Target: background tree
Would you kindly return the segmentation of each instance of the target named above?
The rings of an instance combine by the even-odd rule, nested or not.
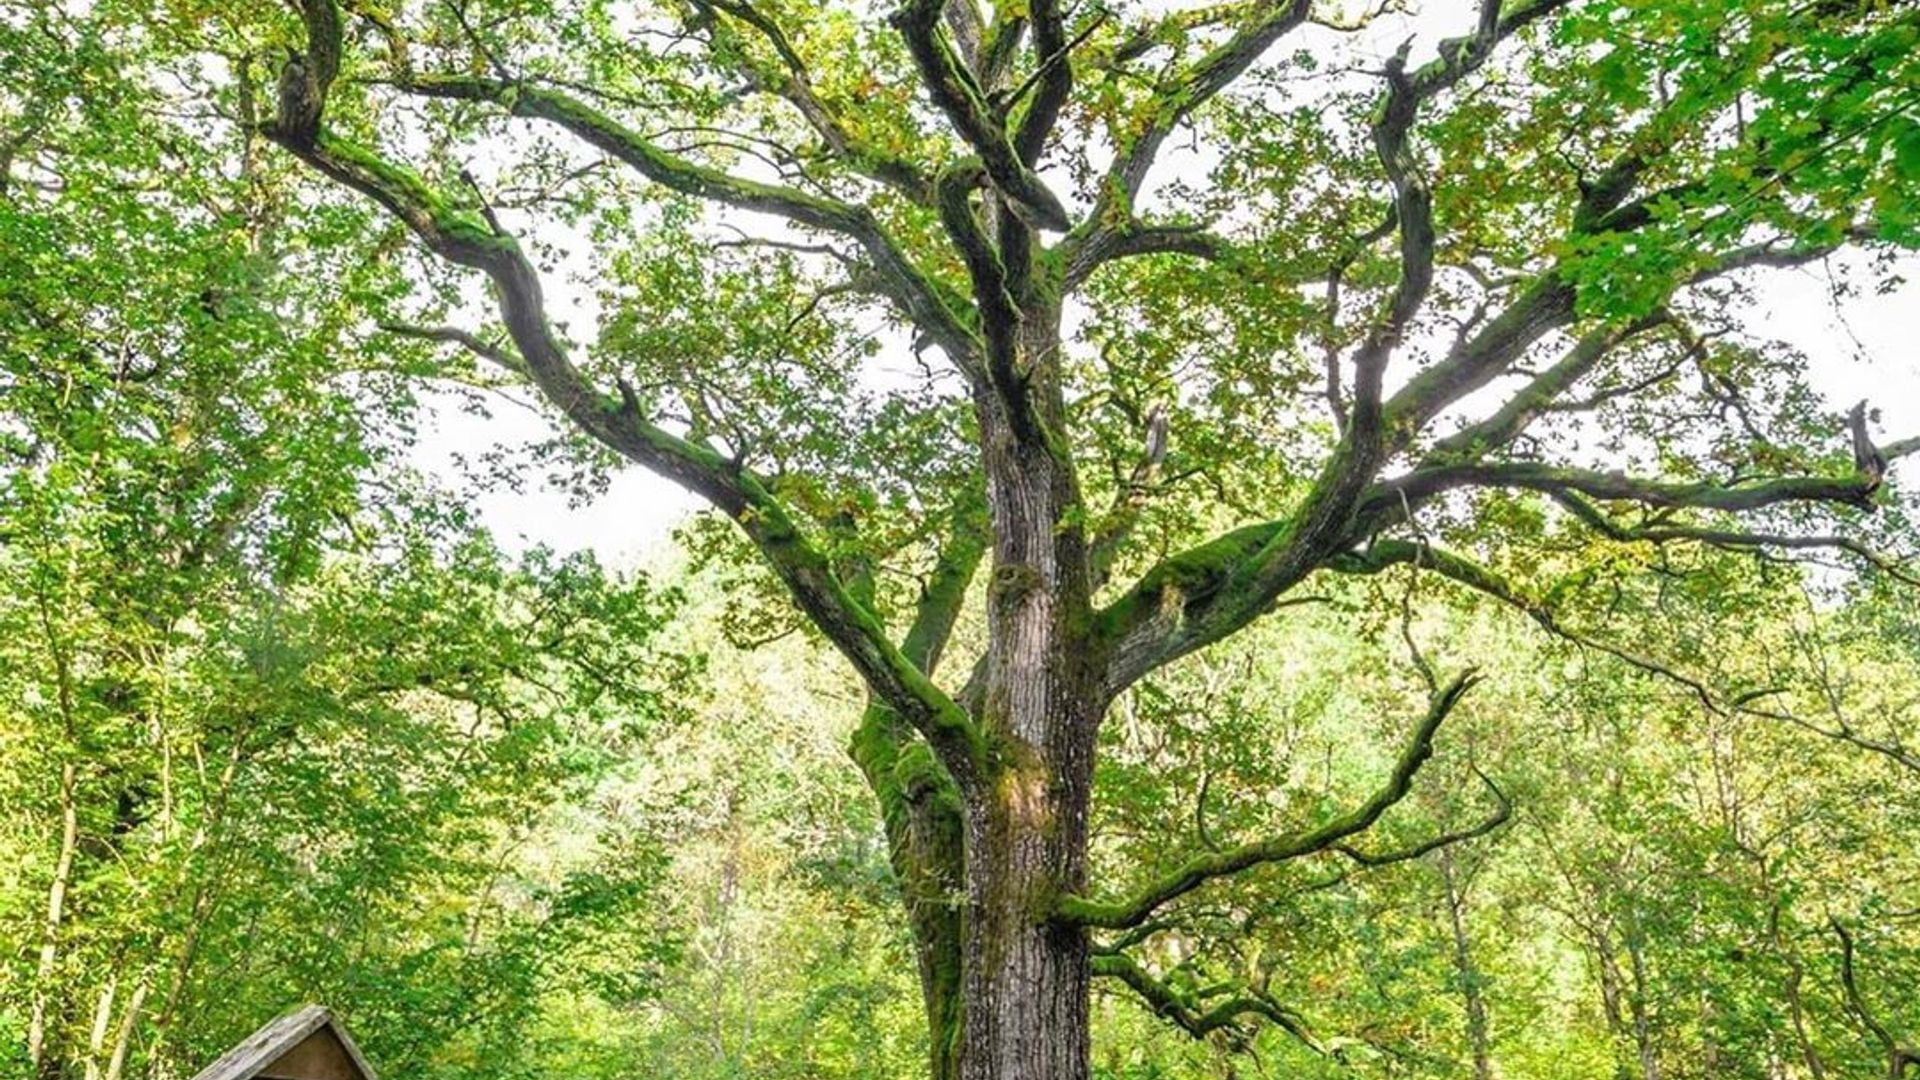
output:
[[[38,4],[0,17],[0,60],[11,73],[0,239],[10,258],[0,281],[0,833],[0,1076],[100,1080],[189,1075],[266,1018],[310,996],[340,1003],[374,1054],[401,1072],[471,1054],[466,1071],[511,1072],[542,998],[561,989],[627,1004],[645,996],[675,937],[645,917],[666,865],[651,835],[637,828],[580,830],[573,847],[529,862],[524,848],[628,762],[639,737],[666,719],[684,665],[654,645],[672,598],[642,582],[612,582],[589,558],[503,555],[452,500],[421,485],[400,456],[414,408],[407,381],[383,360],[346,370],[359,303],[387,280],[381,263],[326,249],[327,220],[289,214],[292,192],[245,126],[222,129],[233,141],[188,140],[195,109],[247,108],[244,98],[187,96],[180,120],[151,97],[141,28],[107,6],[81,15]]]

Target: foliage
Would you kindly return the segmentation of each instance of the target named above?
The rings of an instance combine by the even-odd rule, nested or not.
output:
[[[109,1],[0,8],[0,117],[4,418],[5,843],[6,1027],[42,1076],[175,1075],[298,990],[340,998],[388,1068],[435,1074],[900,1075],[996,1080],[1205,1075],[1901,1076],[1919,1057],[1896,985],[1914,966],[1912,827],[1915,531],[1899,468],[1920,438],[1882,439],[1868,402],[1841,411],[1746,301],[1755,280],[1864,248],[1834,293],[1901,287],[1899,254],[1920,245],[1920,19],[1908,3],[1770,0],[1495,0],[1426,14],[1449,29],[1386,40],[1395,10],[1267,0],[1197,7],[912,0],[892,12],[819,0],[296,2],[262,9]],[[405,475],[419,385],[531,390],[565,426],[543,460],[589,490],[630,461],[694,491],[717,511],[687,530],[700,619],[669,631],[675,596],[570,557],[502,555],[458,504]],[[717,653],[701,694],[678,655]],[[822,761],[846,744],[867,793]],[[845,661],[846,686],[818,669],[822,645]]]
[[[105,6],[83,21],[44,7],[6,20],[7,69],[22,71],[13,166],[0,201],[0,243],[11,255],[0,293],[4,442],[0,451],[0,821],[0,1015],[7,1075],[182,1076],[272,1015],[306,998],[340,1002],[374,1055],[403,1073],[433,1062],[441,1075],[500,1075],[547,995],[564,992],[624,1003],[646,997],[675,944],[671,930],[645,920],[667,867],[655,839],[640,827],[560,833],[570,807],[589,798],[676,709],[672,697],[691,669],[653,644],[674,597],[644,580],[618,581],[582,556],[504,556],[458,505],[406,475],[400,454],[414,410],[402,366],[341,365],[339,353],[361,347],[352,313],[388,278],[341,255],[336,219],[290,215],[290,193],[245,150],[238,176],[208,172],[235,159],[155,115],[120,17]]]

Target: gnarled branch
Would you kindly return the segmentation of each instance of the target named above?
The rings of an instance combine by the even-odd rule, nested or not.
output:
[[[482,271],[492,280],[504,323],[531,378],[545,396],[584,431],[614,451],[699,494],[733,517],[767,560],[803,610],[850,661],[874,693],[922,733],[949,770],[963,783],[981,774],[988,751],[972,720],[890,641],[876,617],[855,599],[761,478],[709,448],[668,432],[642,415],[631,395],[611,398],[586,380],[549,324],[539,277],[515,240],[468,213],[455,210],[416,175],[322,129],[307,137],[277,124],[267,133],[317,172],[379,204],[407,224],[430,250],[448,262]],[[339,47],[337,14],[333,20],[308,17],[309,34],[335,34],[334,41],[310,46],[310,50]]]
[[[1410,792],[1414,776],[1432,755],[1434,738],[1441,724],[1478,678],[1469,668],[1433,695],[1426,713],[1399,756],[1386,782],[1358,808],[1314,828],[1195,857],[1127,899],[1105,902],[1074,896],[1065,897],[1056,908],[1055,919],[1070,925],[1123,929],[1141,924],[1164,905],[1217,878],[1239,873],[1254,867],[1337,849],[1342,841],[1369,828]]]
[[[904,38],[931,98],[980,161],[992,182],[1017,211],[1042,228],[1063,231],[1070,225],[1064,206],[1030,167],[1002,121],[998,119],[969,68],[941,33],[943,0],[911,0],[892,19]]]
[[[422,74],[405,81],[404,89],[423,96],[496,103],[513,115],[544,120],[558,126],[657,183],[684,194],[748,210],[775,215],[807,227],[845,235],[860,245],[906,316],[945,349],[963,370],[973,364],[979,340],[952,307],[939,286],[904,253],[868,207],[725,173],[664,150],[611,117],[566,94],[536,86],[465,75]]]
[[[1179,992],[1155,977],[1130,956],[1118,952],[1095,955],[1091,962],[1093,975],[1120,981],[1136,994],[1149,1009],[1197,1039],[1236,1026],[1242,1018],[1251,1016],[1270,1021],[1316,1052],[1326,1052],[1299,1015],[1276,1002],[1270,995],[1251,986],[1223,987],[1224,998],[1211,1005]]]

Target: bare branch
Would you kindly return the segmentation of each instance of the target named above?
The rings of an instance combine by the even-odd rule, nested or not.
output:
[[[1382,538],[1362,551],[1348,553],[1329,562],[1328,568],[1341,573],[1371,574],[1395,565],[1409,564],[1438,574],[1502,602],[1522,612],[1549,633],[1584,647],[1611,655],[1637,669],[1664,678],[1686,689],[1711,712],[1725,711],[1703,682],[1678,670],[1630,650],[1576,632],[1562,625],[1551,609],[1493,571],[1461,555],[1427,544]]]
[[[1279,39],[1306,21],[1311,6],[1309,0],[1276,0],[1248,6],[1250,14],[1229,39],[1170,82],[1146,109],[1147,122],[1129,146],[1123,147],[1105,181],[1093,212],[1087,218],[1086,232],[1093,233],[1115,208],[1130,209],[1166,138],[1199,108],[1233,83]]]

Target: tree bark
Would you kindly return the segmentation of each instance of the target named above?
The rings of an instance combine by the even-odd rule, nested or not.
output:
[[[969,864],[959,1076],[965,1080],[1082,1080],[1088,1074],[1090,965],[1085,934],[1049,921],[1042,914],[1049,899],[1084,866],[1084,845],[1071,842],[1070,808],[1048,794],[1045,775],[1037,770],[1006,777],[991,804],[973,809],[968,818]]]
[[[1472,957],[1472,944],[1465,917],[1467,902],[1464,885],[1459,879],[1451,849],[1443,847],[1438,856],[1449,914],[1455,963],[1465,1007],[1467,1034],[1472,1055],[1473,1073],[1476,1080],[1494,1080],[1488,1015],[1482,985],[1482,976]]]
[[[1000,385],[979,390],[988,496],[994,538],[987,606],[989,636],[981,723],[996,751],[994,770],[966,792],[966,892],[959,1075],[963,1080],[1083,1080],[1088,1075],[1090,968],[1085,931],[1056,923],[1050,917],[1059,895],[1082,892],[1086,884],[1088,824],[1094,737],[1105,704],[1099,693],[1102,674],[1086,646],[1090,592],[1085,538],[1074,522],[1080,498],[1071,469],[1044,436],[1063,415],[1053,371],[1059,353],[1058,306],[1029,305],[1022,313],[1016,369],[1025,381],[1031,417],[1022,418]]]
[[[962,1016],[961,972],[963,961],[961,897],[964,857],[963,812],[955,785],[928,754],[902,751],[913,744],[911,731],[890,708],[870,703],[851,751],[880,804],[888,838],[890,860],[911,931],[928,1030],[929,1074],[932,1080],[958,1080],[958,1038]]]
[[[37,964],[27,1039],[29,1061],[41,1076],[49,1075],[58,1057],[48,1052],[48,1033],[50,1004],[54,997],[53,983],[66,898],[78,844],[77,773],[75,765],[69,760],[62,767],[59,794],[62,825],[61,838],[51,883]]]

